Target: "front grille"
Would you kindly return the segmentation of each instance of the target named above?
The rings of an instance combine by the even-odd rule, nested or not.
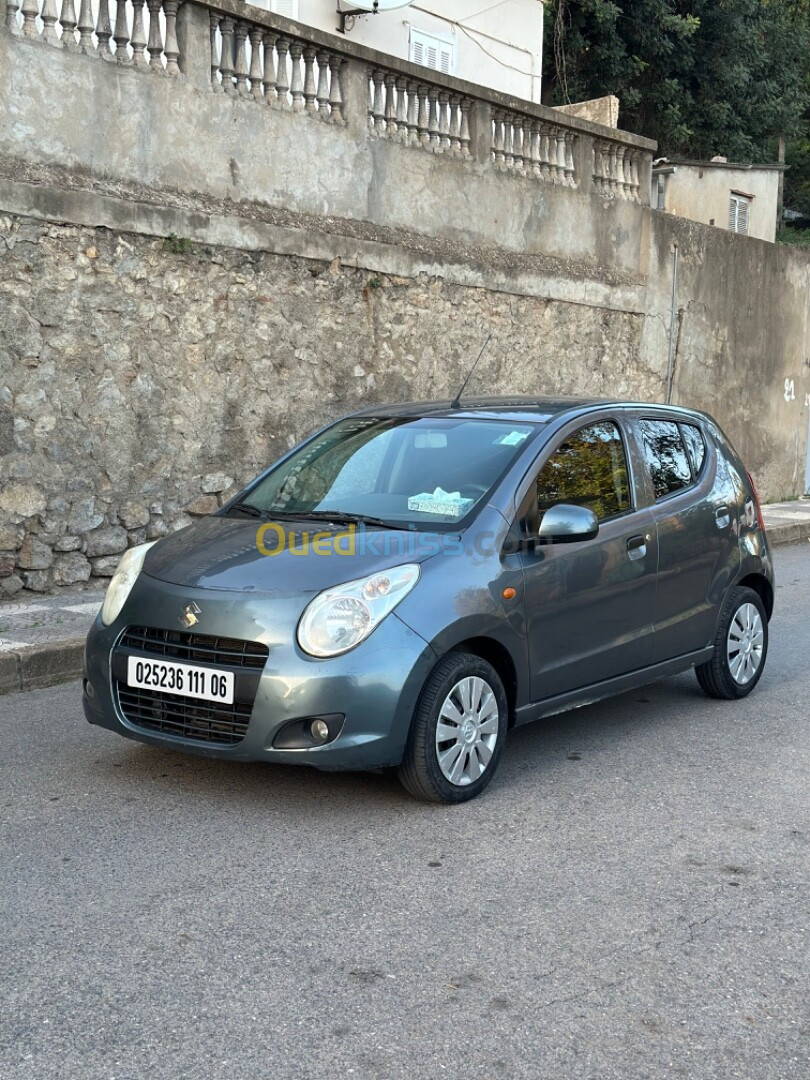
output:
[[[232,668],[262,670],[269,655],[268,647],[258,642],[179,631],[135,626],[127,629],[121,639],[119,646],[180,661],[198,662],[222,665]]]
[[[253,702],[237,702],[230,706],[167,694],[157,691],[131,687],[119,680],[117,686],[120,707],[128,722],[140,728],[164,734],[189,738],[212,744],[233,745],[242,741],[249,725]]]
[[[252,641],[173,630],[134,626],[124,632],[115,650],[114,669],[120,709],[126,720],[138,728],[215,745],[233,745],[239,743],[246,734],[261,674],[269,654],[268,646]],[[235,702],[231,705],[129,686],[126,681],[127,654],[160,656],[174,661],[215,665],[235,672]]]

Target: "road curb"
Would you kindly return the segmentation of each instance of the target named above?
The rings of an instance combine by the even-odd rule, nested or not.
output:
[[[810,540],[810,525],[806,522],[799,522],[767,527],[767,535],[770,545],[777,546],[802,542]]]
[[[78,678],[82,675],[85,637],[83,637],[24,647],[0,654],[0,695],[22,690],[40,689]]]

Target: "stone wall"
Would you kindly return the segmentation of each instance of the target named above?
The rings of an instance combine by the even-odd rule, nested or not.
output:
[[[0,593],[7,595],[25,586],[36,591],[109,575],[126,546],[163,535],[210,511],[281,452],[326,421],[371,402],[447,395],[456,391],[489,331],[496,335],[470,390],[548,391],[658,395],[661,375],[639,360],[642,316],[449,283],[440,277],[387,275],[329,262],[6,217],[0,219],[0,431],[0,477]]]
[[[160,536],[211,510],[300,437],[361,404],[452,395],[489,332],[495,337],[469,392],[568,393],[662,401],[671,380],[673,402],[709,410],[737,444],[766,498],[780,499],[803,491],[810,405],[810,262],[808,255],[654,212],[645,205],[651,144],[587,122],[441,77],[429,91],[411,64],[393,72],[378,55],[345,43],[342,58],[322,52],[318,81],[300,79],[302,61],[313,75],[313,52],[301,44],[302,28],[251,9],[249,25],[237,0],[181,6],[178,41],[155,39],[150,69],[126,58],[110,63],[103,34],[84,26],[84,47],[53,48],[32,16],[11,1],[9,26],[25,18],[29,36],[0,32],[0,211],[0,597],[107,578],[126,546]],[[226,39],[263,41],[267,68],[243,54],[211,50],[211,25]],[[272,67],[296,40],[298,72]],[[130,19],[132,49],[144,46]]]

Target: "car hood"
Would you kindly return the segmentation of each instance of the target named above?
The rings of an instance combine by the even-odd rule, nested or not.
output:
[[[434,534],[394,530],[328,528],[317,522],[296,522],[270,523],[211,515],[163,539],[147,552],[143,570],[150,577],[186,587],[282,595],[312,593],[407,562],[421,562],[437,553],[442,538]],[[260,539],[266,553],[260,551]]]

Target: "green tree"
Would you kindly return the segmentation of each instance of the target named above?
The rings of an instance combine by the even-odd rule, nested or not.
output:
[[[788,142],[787,146],[786,161],[789,168],[785,177],[785,185],[784,206],[799,212],[810,219],[810,140],[806,135]]]
[[[805,129],[810,65],[809,0],[664,0],[552,0],[548,9],[552,46],[546,53],[544,101],[552,105],[615,93],[621,100],[621,127],[658,140],[661,153],[706,158],[721,154],[733,160],[773,160],[777,136],[799,137]]]
[[[787,143],[786,161],[789,167],[785,177],[784,203],[786,207],[798,211],[810,219],[810,116],[810,106],[806,106],[803,118],[804,122],[801,132]],[[796,26],[806,35],[810,29],[810,0],[786,0],[786,7]],[[810,242],[810,233],[806,230],[798,236],[793,235],[792,240],[807,246]],[[805,68],[805,89],[810,89],[810,61]]]
[[[701,26],[695,42],[697,53],[689,84],[694,105],[690,136],[682,150],[699,158],[721,153],[731,160],[752,161],[774,160],[776,138],[799,136],[805,127],[804,114],[808,104],[808,26],[789,12],[785,4],[755,0],[702,0],[694,4]]]
[[[683,108],[684,77],[692,67],[692,39],[699,28],[697,20],[688,13],[680,13],[674,0],[638,0],[632,3],[609,0],[553,0],[549,10],[553,48],[546,51],[544,99],[549,104],[559,104],[612,94],[620,97],[625,127],[631,116],[639,133],[656,135],[661,127],[685,133],[689,110]]]

